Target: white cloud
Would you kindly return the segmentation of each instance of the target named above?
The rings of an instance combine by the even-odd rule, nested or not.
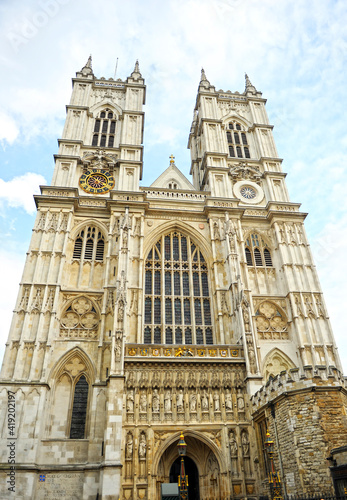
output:
[[[19,132],[17,125],[13,117],[3,112],[0,112],[0,143],[4,144],[5,140],[9,144],[11,144],[17,139]]]
[[[33,197],[33,193],[38,194],[39,192],[39,186],[47,183],[44,177],[38,174],[28,172],[22,176],[16,177],[9,181],[0,180],[0,203],[4,204],[10,207],[22,208],[29,214],[33,214],[35,211],[35,205]]]

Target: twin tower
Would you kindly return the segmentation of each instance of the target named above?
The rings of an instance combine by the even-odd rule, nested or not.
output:
[[[142,175],[145,86],[138,62],[126,81],[95,77],[90,59],[76,76],[50,187],[41,186],[41,194],[35,197],[38,210],[5,353],[0,384],[1,448],[0,497],[21,499],[160,500],[161,483],[178,482],[177,443],[182,430],[187,444],[187,464],[190,499],[256,499],[268,493],[269,456],[264,448],[267,429],[275,439],[274,458],[286,494],[333,493],[343,489],[343,447],[346,443],[346,393],[338,354],[304,228],[305,215],[298,204],[290,201],[262,95],[247,78],[243,93],[215,89],[202,70],[188,144],[191,154],[191,183],[176,166],[172,155],[167,169],[148,187],[139,186]]]

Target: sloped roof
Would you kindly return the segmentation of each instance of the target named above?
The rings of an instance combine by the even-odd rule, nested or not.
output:
[[[170,160],[170,166],[152,183],[150,187],[161,188],[169,189],[169,183],[173,182],[177,184],[177,189],[184,190],[196,190],[194,186],[191,183],[182,173],[176,166],[173,159]]]

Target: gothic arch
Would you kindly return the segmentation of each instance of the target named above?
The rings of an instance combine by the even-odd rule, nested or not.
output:
[[[224,460],[221,450],[217,447],[215,443],[203,434],[197,431],[187,429],[183,431],[185,440],[191,438],[204,445],[208,448],[210,452],[212,451],[218,462],[220,473],[227,473],[227,465]],[[160,460],[164,454],[173,444],[177,444],[179,440],[181,431],[174,433],[161,444],[155,454],[152,466],[152,475],[155,476],[158,474]],[[198,469],[200,474],[204,474],[199,458],[196,453],[187,447],[187,455],[194,460]],[[169,466],[170,468],[174,460],[178,456],[176,451],[175,457],[169,457]]]
[[[287,371],[292,368],[295,368],[296,366],[293,362],[290,357],[285,354],[281,349],[275,347],[267,354],[262,364],[262,368],[263,378],[265,382],[271,377],[275,377],[277,375],[282,371]]]
[[[245,131],[248,132],[252,124],[247,119],[236,112],[232,111],[222,117],[223,126],[226,128],[228,124],[231,120],[235,120],[239,122],[245,127]]]
[[[207,262],[211,262],[213,258],[211,251],[211,248],[206,239],[192,226],[188,224],[183,221],[168,221],[156,227],[156,231],[151,231],[149,235],[145,238],[144,247],[144,252],[145,258],[151,249],[162,235],[176,230],[186,236],[190,236],[194,241],[195,244],[199,247],[203,254]]]
[[[100,230],[103,234],[105,238],[105,243],[107,246],[108,240],[108,231],[107,227],[98,220],[96,219],[91,218],[83,221],[79,223],[74,226],[70,233],[70,240],[74,241],[77,236],[81,230],[85,227],[90,226],[94,226]]]
[[[251,228],[245,232],[244,235],[244,243],[251,235],[252,234],[257,234],[263,239],[265,244],[272,250],[274,247],[274,245],[271,239],[268,235],[264,234],[263,231],[259,230],[259,228]]]
[[[49,380],[55,381],[59,380],[61,376],[66,372],[70,378],[79,377],[83,374],[85,375],[89,383],[93,383],[96,377],[96,369],[89,356],[78,346],[76,346],[66,353],[57,361],[55,365],[52,369],[49,378]],[[78,367],[77,363],[73,363],[74,359],[80,360],[81,368],[76,374]],[[71,362],[73,368],[68,368]],[[74,364],[77,368],[73,369]]]
[[[91,114],[93,119],[97,117],[98,113],[105,110],[106,108],[110,108],[117,115],[117,119],[118,119],[122,116],[123,112],[122,108],[118,105],[108,99],[105,99],[95,104],[89,108],[89,110]]]

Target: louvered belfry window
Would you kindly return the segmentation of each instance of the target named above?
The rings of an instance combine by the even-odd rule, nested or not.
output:
[[[230,122],[228,125],[228,131],[226,132],[229,152],[229,157],[246,158],[250,158],[250,154],[249,147],[247,139],[247,135],[243,126],[236,122]]]
[[[145,265],[144,338],[144,343],[169,344],[213,344],[212,315],[208,279],[208,271],[206,262],[200,250],[190,238],[177,231],[174,231],[160,237],[148,254]]]
[[[102,233],[96,227],[90,226],[80,231],[75,241],[73,253],[73,259],[79,260],[82,258],[85,260],[93,260],[97,261],[102,262],[104,257],[104,237]]]
[[[101,111],[99,115],[96,119],[94,124],[94,128],[92,142],[92,146],[109,147],[114,147],[114,143],[116,126],[116,118],[113,112],[109,109],[104,109],[106,110]]]
[[[273,265],[270,251],[266,243],[263,239],[259,234],[254,233],[249,235],[249,236],[246,240],[245,248],[245,252],[246,262],[248,266],[265,267],[272,267]]]

